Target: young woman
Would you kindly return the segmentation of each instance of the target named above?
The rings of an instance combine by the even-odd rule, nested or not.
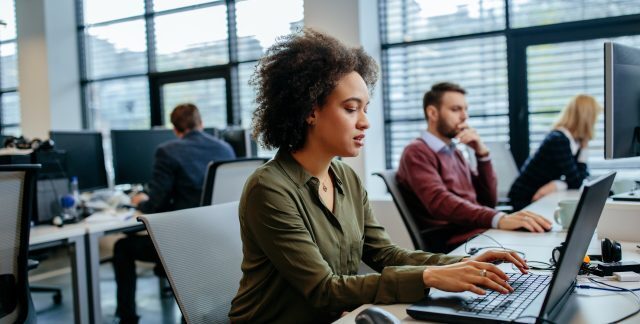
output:
[[[483,295],[483,287],[507,293],[512,289],[507,283],[505,274],[488,261],[505,260],[513,263],[525,273],[528,265],[516,254],[502,251],[490,251],[478,256],[467,258],[400,249],[391,243],[384,229],[372,215],[366,192],[359,178],[349,166],[333,158],[337,156],[356,157],[365,143],[365,131],[370,127],[366,116],[370,92],[377,79],[378,70],[375,61],[361,49],[348,48],[330,36],[307,29],[281,39],[261,59],[252,82],[257,86],[257,109],[254,114],[254,135],[268,148],[279,148],[277,155],[252,175],[246,183],[239,208],[244,257],[242,265],[243,276],[229,315],[232,322],[273,322],[278,323],[331,322],[345,312],[365,303],[379,303],[414,302],[422,298],[430,287],[451,291],[471,291]],[[356,275],[361,260],[380,273]]]
[[[573,98],[565,108],[553,127],[552,131],[547,135],[534,155],[527,160],[521,169],[521,173],[512,185],[509,195],[512,205],[518,210],[554,191],[579,188],[588,174],[586,162],[588,155],[587,148],[589,141],[594,137],[594,127],[602,108],[592,96],[582,94]]]

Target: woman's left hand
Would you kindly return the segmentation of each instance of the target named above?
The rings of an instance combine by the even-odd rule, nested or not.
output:
[[[532,201],[536,201],[545,196],[558,190],[557,189],[555,182],[552,180],[537,190],[532,199]]]
[[[468,258],[467,260],[477,261],[482,262],[487,262],[502,261],[509,262],[513,264],[524,274],[528,273],[529,266],[527,265],[526,261],[522,259],[518,253],[514,251],[500,250],[490,250],[483,253]]]

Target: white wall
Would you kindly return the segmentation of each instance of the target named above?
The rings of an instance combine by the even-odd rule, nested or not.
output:
[[[305,26],[327,33],[351,46],[362,46],[380,65],[380,39],[377,1],[365,0],[304,0],[304,20]],[[354,158],[347,158],[343,160],[352,167],[363,180],[371,197],[376,198],[385,195],[386,189],[382,181],[371,175],[371,173],[385,169],[384,122],[382,99],[381,75],[375,91],[371,98],[368,113],[370,128],[366,133],[365,144],[361,155]]]
[[[80,101],[80,81],[78,67],[78,54],[74,0],[20,0],[16,2],[19,91],[21,111],[21,126],[23,135],[29,138],[48,138],[49,129],[64,130],[74,130],[82,128],[82,113]]]

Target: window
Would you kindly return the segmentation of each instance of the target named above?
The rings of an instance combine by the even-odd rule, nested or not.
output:
[[[0,0],[0,134],[17,136],[21,135],[20,122],[20,102],[17,90],[18,86],[18,59],[16,35],[15,6],[14,0]]]
[[[608,40],[635,47],[640,47],[640,36],[605,39],[536,45],[527,48],[527,63],[530,139],[531,137],[530,149],[533,153],[550,130],[559,113],[567,104],[572,97],[580,93],[588,94],[594,97],[604,108],[604,58],[603,43]],[[604,112],[596,124],[596,134],[589,146],[589,162],[596,162],[604,160]]]
[[[636,1],[593,0],[577,2],[567,1],[499,0],[459,0],[446,2],[433,0],[380,0],[380,16],[382,36],[382,59],[387,167],[395,168],[404,147],[426,127],[422,110],[422,97],[432,84],[441,81],[453,81],[467,89],[471,126],[477,128],[484,141],[509,141],[516,162],[523,163],[531,151],[536,149],[560,111],[575,94],[582,93],[592,94],[603,104],[603,40],[613,40],[639,47],[640,31],[640,3]],[[597,136],[591,144],[591,160],[603,160],[603,117],[597,126]]]
[[[511,27],[524,27],[553,24],[567,22],[579,21],[598,18],[612,17],[640,13],[640,6],[637,0],[590,0],[584,1],[552,0],[554,1],[547,0],[541,1],[537,0],[509,0]]]
[[[388,99],[388,121],[391,125],[390,138],[392,167],[396,167],[404,146],[419,135],[420,131],[426,129],[422,104],[422,97],[431,85],[440,81],[450,80],[460,83],[467,91],[467,100],[469,107],[470,123],[476,127],[485,140],[505,140],[508,136],[508,115],[506,46],[504,36],[463,40],[458,40],[403,47],[395,47],[387,49],[385,57],[388,67],[386,74],[387,85],[385,89]]]
[[[101,0],[78,0],[81,16],[79,30],[81,43],[84,107],[88,117],[88,128],[102,130],[107,136],[110,129],[142,129],[154,126],[170,126],[168,115],[176,104],[189,101],[199,106],[206,126],[222,128],[230,124],[250,126],[251,113],[255,108],[253,88],[247,83],[258,59],[277,37],[287,34],[302,26],[303,12],[303,0],[231,0],[224,1],[186,0],[122,0],[105,2]],[[276,12],[269,10],[274,7],[281,8]]]

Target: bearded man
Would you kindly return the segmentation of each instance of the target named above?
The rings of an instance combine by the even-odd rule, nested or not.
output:
[[[450,82],[444,82],[433,85],[423,98],[423,108],[428,128],[404,149],[395,178],[414,217],[422,230],[432,228],[427,237],[423,238],[432,252],[448,252],[464,242],[470,237],[489,228],[509,230],[526,230],[532,232],[544,232],[551,229],[551,222],[539,215],[526,211],[507,214],[494,209],[497,202],[497,178],[491,163],[490,153],[477,132],[468,125],[468,107],[465,96],[466,91],[458,85]],[[473,169],[456,145],[460,143],[474,151],[477,163]]]

